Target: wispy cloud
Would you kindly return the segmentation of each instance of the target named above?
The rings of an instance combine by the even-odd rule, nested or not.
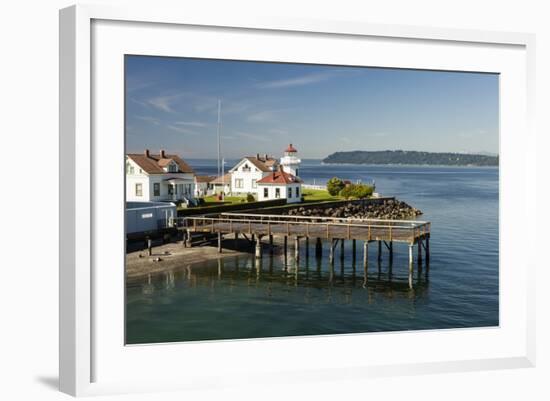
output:
[[[269,132],[276,135],[284,135],[288,134],[288,131],[283,129],[278,129],[272,128],[274,129],[269,129],[268,132]]]
[[[253,123],[257,123],[276,122],[280,119],[280,114],[291,109],[276,109],[272,110],[267,110],[257,111],[250,114],[246,117],[246,121]]]
[[[262,142],[271,142],[271,139],[266,137],[260,136],[259,135],[246,132],[238,132],[237,131],[236,136],[247,139]]]
[[[175,103],[184,95],[182,94],[173,94],[175,95],[170,95],[158,96],[148,99],[146,103],[162,111],[171,113],[175,112],[173,108]]]
[[[180,125],[194,127],[205,127],[209,125],[211,125],[210,124],[197,121],[177,121],[173,124],[178,125]]]
[[[176,132],[182,133],[195,136],[200,134],[195,131],[179,126],[170,124],[166,126],[167,128]]]
[[[155,125],[161,125],[161,122],[157,119],[153,117],[149,116],[136,116],[136,119],[138,119],[149,123]]]
[[[331,73],[312,73],[304,75],[291,78],[277,80],[267,81],[256,84],[256,87],[262,89],[272,89],[285,88],[299,86],[308,85],[320,82],[327,80],[335,75]]]
[[[155,85],[155,82],[150,81],[146,81],[136,78],[129,77],[126,81],[126,92],[129,93],[138,91],[149,88]]]
[[[262,123],[264,122],[273,121],[273,120],[275,116],[275,112],[273,111],[260,111],[249,115],[246,119],[248,122],[257,123]]]

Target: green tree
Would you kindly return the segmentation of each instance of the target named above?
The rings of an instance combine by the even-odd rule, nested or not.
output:
[[[246,201],[249,202],[253,202],[255,201],[255,197],[250,193],[248,193],[246,197]]]
[[[342,189],[340,193],[341,196],[347,199],[354,198],[359,199],[366,198],[372,195],[373,191],[374,190],[372,186],[364,184],[350,184]]]
[[[343,181],[337,177],[333,177],[327,181],[327,191],[328,191],[330,195],[335,196],[339,194],[341,190],[345,187],[345,185]]]

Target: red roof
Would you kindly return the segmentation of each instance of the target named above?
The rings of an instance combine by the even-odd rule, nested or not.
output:
[[[298,152],[297,151],[296,148],[294,148],[292,144],[288,144],[290,145],[286,148],[285,152],[294,153]]]
[[[263,178],[257,181],[258,184],[286,184],[301,183],[301,180],[294,176],[288,173],[279,170],[270,174]]]

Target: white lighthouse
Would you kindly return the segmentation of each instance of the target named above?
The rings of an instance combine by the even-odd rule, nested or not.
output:
[[[289,144],[285,151],[283,156],[280,161],[280,164],[285,172],[294,175],[295,177],[299,177],[299,167],[301,160],[296,156],[297,152],[297,148],[294,148],[292,144]]]

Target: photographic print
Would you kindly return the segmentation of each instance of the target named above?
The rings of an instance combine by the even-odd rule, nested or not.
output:
[[[126,344],[137,344],[440,329],[499,326],[499,74],[349,66],[125,55],[125,189],[125,220]]]

